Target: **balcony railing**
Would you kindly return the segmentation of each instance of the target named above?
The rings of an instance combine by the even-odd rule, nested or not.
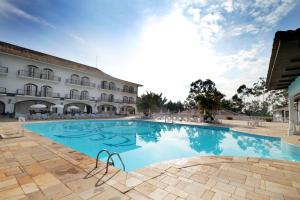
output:
[[[134,91],[126,89],[122,89],[121,91],[127,93],[137,94],[137,91]]]
[[[132,101],[128,100],[123,100],[122,103],[131,104],[135,104],[137,102],[130,100]]]
[[[73,95],[67,94],[66,93],[65,98],[68,99],[83,100],[94,101],[95,99],[95,97],[86,96],[80,95]]]
[[[3,66],[0,66],[0,74],[7,74],[8,72],[8,68]]]
[[[79,85],[81,86],[94,87],[92,88],[96,87],[96,84],[91,82],[82,81],[74,79],[66,79],[66,83],[69,84]]]
[[[6,88],[2,87],[0,87],[0,93],[6,93]]]
[[[48,97],[59,98],[60,97],[60,93],[46,92],[40,92],[40,96],[43,97]]]
[[[98,99],[97,97],[97,101],[108,102],[115,102],[114,99],[108,98],[103,98],[99,97]]]
[[[29,90],[17,89],[16,94],[19,95],[33,96],[40,97],[47,97],[58,98],[60,97],[60,93],[49,92],[39,91]]]
[[[23,70],[18,70],[18,76],[33,78],[45,80],[56,81],[54,82],[59,82],[61,81],[61,77],[56,76],[49,74],[51,75],[47,74],[39,73],[35,72],[35,73],[29,71]]]
[[[103,102],[107,102],[120,103],[135,104],[135,101],[128,101],[130,100],[126,101],[118,99],[114,99],[104,98],[99,97],[97,100],[97,101],[101,102],[99,101]]]

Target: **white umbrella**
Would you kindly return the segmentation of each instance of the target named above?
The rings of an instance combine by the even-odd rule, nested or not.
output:
[[[69,106],[68,109],[78,110],[79,108],[80,107],[74,106]]]
[[[35,105],[31,105],[30,108],[39,109],[45,108],[48,106],[41,104],[33,104]]]
[[[57,104],[53,106],[51,107],[53,108],[64,108],[64,106],[62,105]]]
[[[84,113],[87,113],[87,107],[85,105],[84,109]]]

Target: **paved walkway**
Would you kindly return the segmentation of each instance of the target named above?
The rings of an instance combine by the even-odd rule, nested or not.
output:
[[[262,159],[230,157],[197,157],[178,160],[147,167],[130,173],[126,173],[110,166],[109,174],[104,174],[105,166],[100,163],[99,169],[94,169],[95,160],[71,149],[31,132],[25,132],[25,136],[20,138],[0,140],[0,199],[35,199],[39,200],[48,199],[99,199],[103,200],[132,199],[140,200],[147,199],[196,199],[215,200],[219,199],[254,200],[285,200],[300,199],[300,163]]]

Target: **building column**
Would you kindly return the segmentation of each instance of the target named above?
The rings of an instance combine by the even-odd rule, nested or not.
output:
[[[294,134],[296,130],[296,122],[295,118],[296,112],[294,108],[294,99],[293,97],[289,97],[289,122],[288,135],[291,136],[289,135],[294,135]]]
[[[117,105],[116,108],[116,114],[120,114],[120,105]]]

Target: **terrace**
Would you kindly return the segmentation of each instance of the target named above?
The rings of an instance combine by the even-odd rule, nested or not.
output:
[[[5,199],[19,199],[23,198],[36,199],[110,199],[182,199],[216,199],[220,198],[243,199],[300,199],[299,191],[300,163],[243,157],[224,157],[220,156],[196,157],[161,163],[127,173],[110,166],[108,174],[104,174],[104,164],[100,163],[99,169],[94,170],[95,160],[78,152],[29,131],[25,131],[25,137],[6,140],[0,140],[0,144],[2,152],[0,161],[1,169],[1,184],[0,196]],[[22,131],[18,124],[14,122],[9,122],[0,125],[1,129],[12,127],[17,131]]]

